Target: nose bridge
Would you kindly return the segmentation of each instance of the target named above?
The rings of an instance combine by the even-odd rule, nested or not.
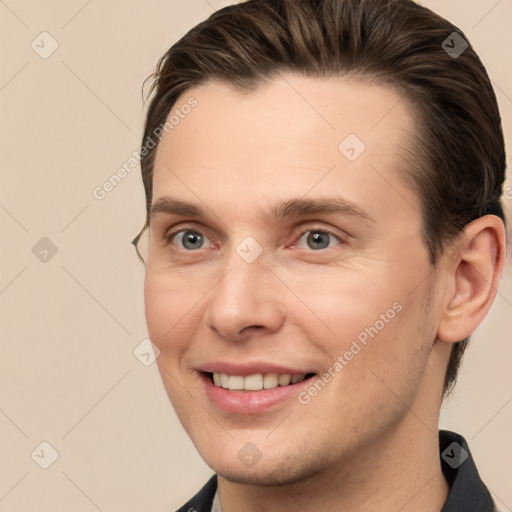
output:
[[[269,263],[267,255],[262,245],[252,236],[246,236],[231,248],[226,256],[224,265],[225,271],[225,276],[219,284],[222,288],[227,288],[233,293],[242,295],[248,297],[257,291],[254,287],[258,282],[263,283],[270,272],[268,265]]]
[[[213,289],[209,303],[209,325],[224,337],[234,340],[239,338],[241,332],[248,327],[258,327],[268,331],[273,331],[279,328],[283,319],[283,309],[278,302],[278,294],[273,293],[272,276],[268,261],[261,246],[252,237],[247,237],[238,245],[234,247],[225,261],[224,274]]]
[[[214,291],[214,295],[217,301],[222,301],[223,305],[232,308],[232,310],[238,309],[241,311],[251,303],[254,308],[261,299],[265,290],[258,289],[258,283],[260,286],[267,280],[264,275],[270,273],[263,256],[263,251],[256,257],[253,249],[247,242],[242,242],[231,250],[224,267],[225,271],[224,276],[219,282]]]

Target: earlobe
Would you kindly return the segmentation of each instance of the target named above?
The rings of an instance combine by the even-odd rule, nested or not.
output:
[[[482,321],[489,310],[495,298],[499,282],[505,262],[506,251],[505,242],[505,229],[503,221],[495,215],[487,215],[476,220],[467,225],[465,231],[455,243],[455,252],[449,256],[457,255],[450,266],[449,279],[453,280],[452,286],[448,287],[449,292],[438,329],[438,339],[449,343],[457,342],[471,335]]]

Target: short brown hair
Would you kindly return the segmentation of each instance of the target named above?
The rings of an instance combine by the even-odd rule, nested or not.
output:
[[[460,233],[468,223],[486,214],[495,214],[505,221],[501,200],[506,167],[504,143],[500,116],[495,95],[485,68],[464,35],[448,21],[410,0],[251,0],[219,10],[191,30],[165,53],[152,76],[153,82],[142,144],[147,148],[157,128],[164,124],[178,97],[187,89],[215,80],[222,81],[244,90],[253,90],[282,72],[289,71],[312,77],[352,75],[397,88],[416,110],[417,132],[414,136],[415,165],[408,174],[410,184],[422,201],[424,240],[434,266],[447,242]],[[463,353],[469,341],[469,337],[453,346],[443,388],[447,395],[454,384]],[[148,220],[152,194],[153,165],[157,147],[153,147],[141,160],[142,173],[146,196]],[[459,56],[447,51],[456,44],[469,46]]]

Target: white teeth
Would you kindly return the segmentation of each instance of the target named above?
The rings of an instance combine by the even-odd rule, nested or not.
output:
[[[229,376],[229,389],[232,390],[243,390],[244,388],[244,378],[241,376]]]
[[[284,374],[280,376],[279,377],[278,382],[279,386],[286,386],[290,384],[291,376],[290,374]]]
[[[270,373],[265,375],[263,381],[263,385],[264,389],[272,389],[278,387],[279,381],[279,377],[277,373]]]
[[[259,373],[261,374],[256,374],[248,376],[244,378],[244,389],[247,390],[251,391],[255,391],[263,389],[263,374]]]
[[[273,389],[279,386],[285,386],[298,383],[304,380],[306,376],[305,374],[283,374],[271,373],[265,374],[259,373],[251,375],[245,377],[241,376],[235,376],[222,373],[213,373],[213,382],[215,386],[234,391],[259,391],[265,389]]]

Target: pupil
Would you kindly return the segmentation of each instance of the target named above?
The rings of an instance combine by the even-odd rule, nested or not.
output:
[[[328,247],[329,242],[328,235],[324,233],[317,232],[313,232],[308,237],[311,244],[315,249]]]
[[[201,246],[202,240],[202,235],[192,232],[188,232],[184,238],[184,247],[192,249],[197,248]]]

